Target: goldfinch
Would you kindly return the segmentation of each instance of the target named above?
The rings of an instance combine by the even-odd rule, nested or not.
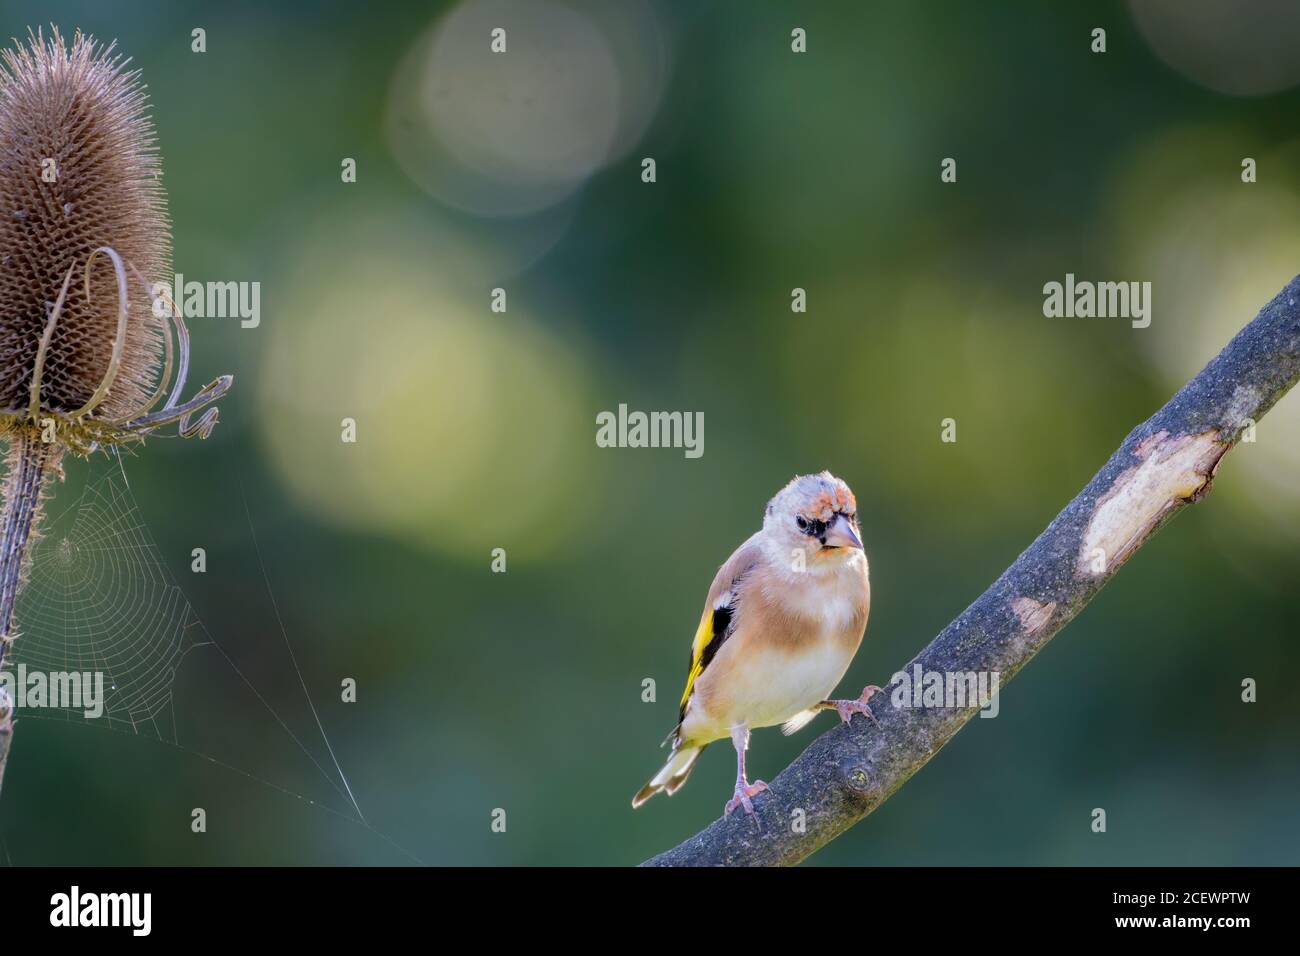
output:
[[[664,766],[632,799],[634,809],[662,790],[671,796],[685,782],[703,749],[711,742],[730,737],[738,756],[735,792],[724,808],[727,816],[739,806],[752,815],[754,797],[768,788],[761,779],[749,784],[744,768],[751,729],[783,724],[783,733],[793,734],[823,709],[834,709],[845,723],[859,712],[874,720],[867,702],[880,688],[870,684],[857,700],[829,700],[829,695],[846,672],[864,636],[870,603],[868,564],[861,540],[854,495],[843,481],[826,472],[793,478],[767,505],[762,529],[749,538],[721,567],[710,589],[691,650],[690,666],[679,710],[679,722],[669,737],[673,751]]]

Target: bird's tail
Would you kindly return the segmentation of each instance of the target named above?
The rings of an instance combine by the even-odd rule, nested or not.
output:
[[[670,796],[684,784],[704,747],[687,745],[675,749],[663,767],[633,798],[632,807],[636,809],[661,790]]]

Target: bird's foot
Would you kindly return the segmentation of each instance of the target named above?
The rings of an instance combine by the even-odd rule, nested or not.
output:
[[[879,728],[879,723],[869,707],[868,702],[874,694],[881,692],[881,688],[875,685],[868,685],[857,700],[838,700],[829,702],[835,709],[843,723],[850,724],[853,713],[860,713],[865,715]]]
[[[752,799],[756,795],[769,789],[767,783],[757,779],[753,784],[743,785],[738,783],[733,796],[725,805],[725,815],[729,816],[735,810],[739,807],[743,807],[746,814],[750,815],[754,814]]]

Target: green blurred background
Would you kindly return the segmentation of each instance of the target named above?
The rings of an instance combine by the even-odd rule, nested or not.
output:
[[[702,600],[714,570],[759,524],[766,499],[794,474],[830,467],[855,488],[873,573],[872,621],[843,690],[881,683],[993,581],[1121,442],[1300,269],[1300,9],[1269,2],[1232,16],[1230,3],[686,3],[470,0],[460,3],[173,3],[7,0],[0,20],[6,37],[49,22],[116,40],[150,85],[175,230],[175,268],[190,279],[262,282],[262,325],[194,319],[194,386],[230,370],[237,381],[208,442],[154,441],[125,466],[142,518],[212,641],[183,658],[168,738],[34,717],[21,721],[0,804],[2,859],[13,864],[632,864],[680,841],[719,815],[735,769],[725,743],[710,749],[686,789],[633,813],[629,798],[661,762]],[[817,855],[814,864],[1280,864],[1300,861],[1299,661],[1300,397],[1290,397],[1223,466],[1212,497],[1162,532],[1002,695],[1000,718],[975,721],[879,811]],[[705,454],[595,447],[595,414],[619,406],[705,412]],[[1153,324],[1043,317],[1041,286],[1065,277],[1153,282]],[[796,738],[756,732],[750,774],[769,780],[833,719],[825,716]],[[286,646],[286,634],[321,722],[370,826],[355,823]],[[116,461],[70,462],[61,501]],[[508,56],[488,54],[490,27],[507,28]],[[808,313],[791,314],[791,288],[808,290]],[[1242,678],[1259,681],[1259,703],[1240,702]],[[1090,833],[1092,808],[1107,808],[1108,833]],[[958,183],[940,183],[942,158],[958,160]],[[340,442],[341,418],[357,419],[358,443]],[[1259,182],[1241,183],[1242,157],[1257,159]],[[208,573],[190,573],[190,551],[207,549]],[[791,28],[807,30],[808,53],[790,52]],[[207,834],[191,833],[191,808],[207,810]],[[643,156],[657,159],[657,183],[640,182]],[[493,287],[508,291],[507,313],[488,309]],[[1092,28],[1107,29],[1107,53],[1090,52]],[[957,419],[958,442],[940,443],[943,418]],[[357,160],[357,183],[340,182],[343,157]],[[357,703],[339,700],[344,677],[358,681]],[[206,29],[207,53],[190,52],[193,28]],[[508,573],[489,570],[496,547],[507,549]],[[507,810],[506,833],[491,832],[493,809]]]

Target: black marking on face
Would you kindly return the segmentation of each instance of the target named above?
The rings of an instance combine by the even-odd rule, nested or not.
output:
[[[801,515],[796,518],[796,524],[799,530],[806,536],[816,538],[824,547],[828,524],[820,520],[810,520]]]
[[[805,535],[817,539],[822,547],[826,547],[826,536],[829,528],[838,518],[847,522],[857,531],[857,516],[838,511],[833,514],[831,522],[809,519],[801,515],[796,517],[796,524],[799,530]]]

